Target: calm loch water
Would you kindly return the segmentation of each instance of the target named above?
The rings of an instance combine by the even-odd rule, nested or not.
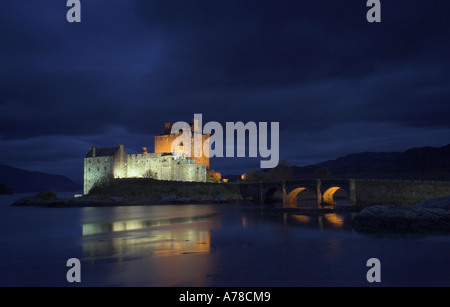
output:
[[[447,259],[450,254],[450,235],[435,235],[431,236],[409,235],[369,236],[353,231],[349,223],[351,214],[326,214],[322,216],[312,216],[266,212],[258,205],[170,205],[94,208],[21,208],[9,206],[13,201],[24,195],[0,196],[0,286],[75,286],[66,281],[66,261],[70,258],[79,258],[81,264],[81,286],[374,286],[366,280],[367,267],[366,263],[369,258],[378,258],[381,263],[381,286],[450,286],[450,266]]]

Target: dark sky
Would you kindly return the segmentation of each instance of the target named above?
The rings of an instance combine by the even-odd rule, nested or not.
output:
[[[311,0],[307,1],[229,0],[81,0],[82,23],[67,23],[65,0],[7,0],[0,3],[0,163],[22,168],[66,175],[79,181],[82,177],[83,157],[92,145],[109,147],[124,144],[128,153],[137,153],[144,145],[153,150],[153,137],[162,132],[165,122],[190,121],[195,113],[201,113],[205,121],[280,122],[280,159],[288,160],[293,166],[319,162],[354,152],[369,151],[400,151],[419,146],[442,146],[450,143],[450,2],[446,0],[381,0],[382,23],[368,23],[366,0]],[[241,173],[259,165],[259,159],[215,158],[210,165],[223,174]]]

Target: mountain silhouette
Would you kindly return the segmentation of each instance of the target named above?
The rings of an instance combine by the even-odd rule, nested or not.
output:
[[[73,181],[70,179],[62,175],[57,175],[25,170],[5,165],[0,165],[0,182],[12,189],[13,193],[36,192],[51,190],[57,192],[63,192],[82,191],[82,185]]]
[[[442,147],[432,147],[430,146],[410,149],[403,152],[371,152],[353,153],[339,158],[301,167],[293,166],[294,174],[295,178],[302,179],[310,178],[314,177],[314,172],[320,168],[328,168],[334,178],[348,178],[387,179],[397,179],[438,180],[450,180],[450,144]]]

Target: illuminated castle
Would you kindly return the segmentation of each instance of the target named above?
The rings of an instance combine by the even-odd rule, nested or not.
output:
[[[84,194],[88,194],[94,185],[105,180],[116,178],[152,178],[160,180],[187,181],[192,181],[205,182],[207,179],[207,171],[209,168],[209,157],[203,153],[203,156],[198,158],[189,158],[182,154],[182,147],[171,153],[171,143],[181,134],[171,134],[172,123],[165,123],[165,129],[161,135],[155,137],[155,153],[148,153],[145,146],[140,154],[127,154],[123,145],[107,148],[99,148],[92,146],[84,158]],[[209,135],[202,135],[202,141],[208,142]],[[191,141],[193,142],[193,132]],[[191,123],[191,127],[195,126]]]
[[[171,153],[171,147],[174,140],[182,134],[180,133],[176,134],[170,133],[173,125],[172,123],[165,123],[165,128],[163,132],[159,136],[155,136],[155,153]],[[191,153],[190,157],[194,159],[196,164],[205,164],[208,170],[210,168],[209,157],[209,134],[202,134],[202,140],[203,148],[201,157],[195,157],[194,152],[194,128],[197,124],[195,118],[190,125],[191,129]],[[183,150],[180,146],[177,150],[177,152],[183,152]]]

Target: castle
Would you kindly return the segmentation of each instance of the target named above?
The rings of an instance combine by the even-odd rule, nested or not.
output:
[[[189,181],[205,182],[207,179],[207,171],[209,168],[208,145],[207,147],[202,157],[197,157],[189,158],[182,154],[182,143],[175,152],[170,151],[172,143],[180,134],[171,134],[172,123],[166,123],[165,128],[160,136],[155,136],[155,153],[148,153],[145,146],[140,154],[127,154],[122,144],[116,147],[104,148],[90,147],[90,151],[84,156],[84,194],[88,194],[95,184],[104,180],[115,178],[142,178],[146,177],[160,180]],[[209,135],[202,135],[202,140],[208,144]],[[191,124],[192,130],[195,124]],[[193,143],[193,136],[191,140]]]

